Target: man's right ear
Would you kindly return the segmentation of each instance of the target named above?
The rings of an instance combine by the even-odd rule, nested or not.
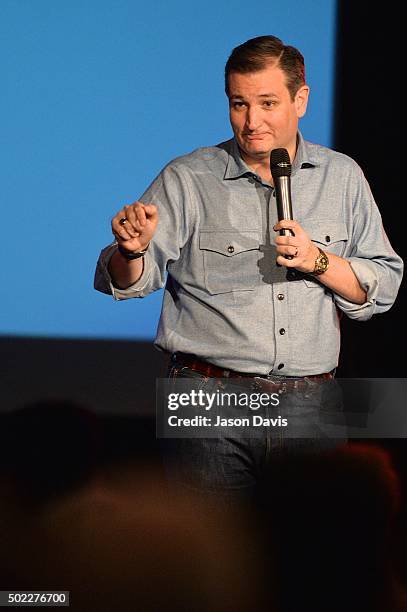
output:
[[[306,84],[300,87],[295,95],[295,99],[294,102],[296,106],[297,117],[300,118],[304,116],[306,111],[309,95],[310,89]]]

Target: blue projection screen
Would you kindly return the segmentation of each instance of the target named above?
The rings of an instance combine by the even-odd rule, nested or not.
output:
[[[258,2],[251,6],[241,0],[232,3],[168,1],[143,3],[132,0],[72,0],[68,3],[49,0],[2,0],[0,10],[2,73],[1,182],[3,228],[2,287],[0,335],[90,338],[153,338],[161,307],[162,290],[144,299],[118,302],[93,290],[94,267],[101,248],[111,242],[110,219],[124,204],[136,200],[167,162],[198,147],[215,144],[232,136],[223,86],[223,67],[233,47],[254,36],[270,33],[299,48],[305,56],[311,94],[308,113],[300,125],[305,138],[330,146],[333,96],[335,5],[334,0],[273,2]]]

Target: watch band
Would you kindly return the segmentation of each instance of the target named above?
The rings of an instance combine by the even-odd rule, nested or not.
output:
[[[148,249],[149,245],[148,243],[147,247],[143,250],[138,252],[134,251],[127,251],[129,250],[123,248],[119,243],[117,246],[120,253],[124,258],[128,260],[132,260],[137,259],[144,256]]]

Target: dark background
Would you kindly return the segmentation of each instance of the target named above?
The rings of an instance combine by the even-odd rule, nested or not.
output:
[[[404,126],[401,91],[403,56],[402,46],[404,37],[401,14],[398,9],[384,10],[382,5],[368,6],[347,1],[339,1],[337,45],[336,94],[334,148],[351,156],[360,164],[369,182],[381,212],[385,229],[395,250],[405,260],[405,243],[402,238],[404,211],[401,164],[404,144],[401,133]],[[405,377],[405,370],[403,354],[405,328],[403,315],[406,305],[406,290],[404,281],[397,301],[390,311],[363,324],[348,320],[342,319],[342,347],[341,362],[338,375],[345,377]]]

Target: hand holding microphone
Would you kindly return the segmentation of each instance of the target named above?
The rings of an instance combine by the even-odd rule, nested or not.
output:
[[[319,250],[299,224],[293,220],[292,204],[291,199],[291,164],[289,155],[286,149],[275,149],[271,152],[270,161],[271,171],[274,183],[277,206],[278,220],[279,222],[275,228],[281,236],[276,238],[276,244],[278,255],[277,260],[279,264],[288,267],[295,267],[297,270],[308,273],[312,273],[315,268],[315,263],[319,254]],[[284,221],[291,227],[281,228],[277,227]]]
[[[270,158],[270,167],[275,189],[275,194],[277,205],[278,220],[293,220],[292,204],[291,197],[291,161],[287,150],[282,148],[272,150]],[[288,229],[280,229],[280,236],[290,236],[294,235],[292,231]],[[285,259],[293,259],[294,255],[285,255]]]

